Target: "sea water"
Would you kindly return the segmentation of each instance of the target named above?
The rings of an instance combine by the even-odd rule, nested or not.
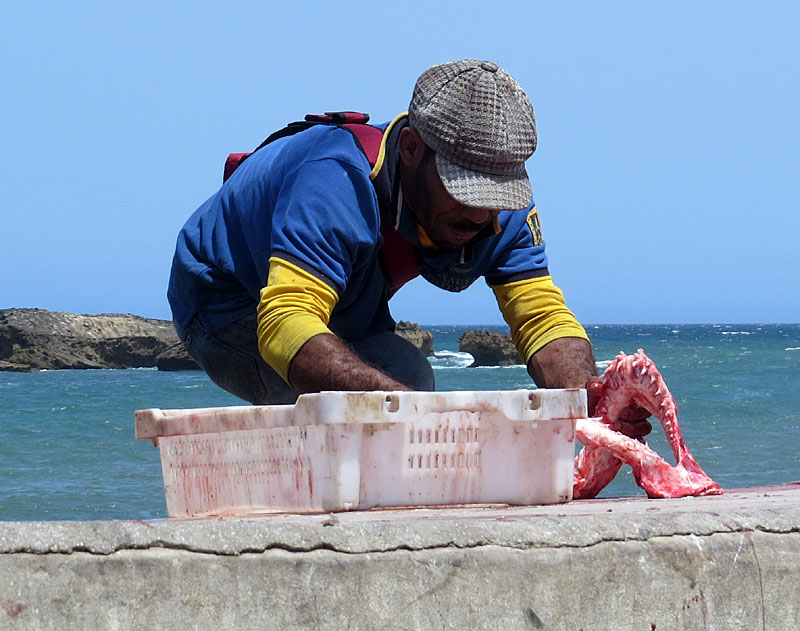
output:
[[[47,520],[146,519],[167,517],[159,453],[151,442],[134,439],[134,410],[148,408],[179,408],[239,405],[243,402],[215,386],[202,372],[162,372],[152,369],[126,370],[70,370],[27,373],[0,372],[0,520]],[[800,324],[769,325],[608,325],[587,327],[599,366],[621,351],[631,354],[641,347],[656,362],[679,407],[679,419],[685,440],[700,464],[723,488],[777,484],[800,479]],[[430,358],[439,390],[504,390],[534,387],[523,366],[470,368],[471,356],[459,351],[458,338],[465,329],[476,328],[504,331],[503,327],[422,326],[434,333],[435,356]],[[600,497],[628,496],[644,493],[634,484],[629,468],[625,467]],[[662,430],[657,424],[647,442],[669,462],[673,461]]]

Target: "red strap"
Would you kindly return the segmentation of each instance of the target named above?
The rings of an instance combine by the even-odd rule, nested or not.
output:
[[[241,164],[245,159],[251,155],[251,153],[232,153],[228,155],[224,167],[223,184]]]
[[[383,138],[383,132],[379,129],[370,125],[354,123],[348,123],[341,126],[350,131],[358,140],[367,158],[370,165],[374,167],[377,161]]]
[[[385,268],[390,280],[389,294],[390,298],[406,283],[419,275],[419,267],[414,246],[393,227],[391,220],[381,209],[381,232],[383,237],[382,256]],[[371,166],[375,166],[383,139],[383,132],[372,126],[361,124],[346,124],[342,126],[349,129],[359,141]]]
[[[381,209],[381,232],[383,237],[382,256],[383,262],[390,281],[389,294],[390,298],[406,283],[419,275],[419,267],[414,247],[401,233],[394,229],[391,220]],[[342,126],[349,129],[359,141],[372,167],[377,161],[383,138],[383,132],[372,126],[361,124],[346,124]]]
[[[324,114],[307,114],[304,120],[308,122],[320,122],[340,125],[347,123],[355,123],[366,124],[370,118],[369,114],[360,112],[350,111],[341,111],[339,112],[327,112]]]
[[[381,216],[381,231],[383,238],[383,244],[381,253],[385,268],[390,280],[389,293],[390,298],[406,283],[419,275],[419,266],[414,247],[401,233],[394,229],[387,217]]]

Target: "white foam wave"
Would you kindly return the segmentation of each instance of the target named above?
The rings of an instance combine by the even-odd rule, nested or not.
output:
[[[474,358],[470,353],[457,351],[443,350],[441,351],[436,351],[433,356],[429,358],[432,368],[436,370],[444,370],[461,369],[469,367],[473,364]],[[485,369],[483,370],[506,369],[511,368],[516,369],[525,367],[524,363],[505,366],[480,366],[473,368],[476,370]]]
[[[473,363],[474,359],[472,355],[468,353],[456,351],[443,350],[435,352],[433,356],[429,358],[432,368],[437,370],[448,369],[460,369],[468,367]]]
[[[752,334],[752,332],[744,331],[721,331],[722,335],[748,335]]]
[[[523,365],[519,364],[520,365],[496,366],[485,366],[471,367],[468,365],[431,365],[432,369],[436,371],[445,370],[461,370],[466,368],[470,368],[470,374],[478,374],[482,371],[507,370],[512,369],[517,370],[527,368]]]
[[[432,369],[437,370],[451,370],[468,368],[471,365],[472,361],[466,361],[455,364],[451,363],[447,364],[431,364]]]
[[[473,356],[468,353],[456,351],[442,350],[444,351],[438,351],[434,353],[434,358],[447,358],[466,359],[473,360]]]
[[[795,351],[800,350],[800,347],[789,347],[784,349],[786,351]]]

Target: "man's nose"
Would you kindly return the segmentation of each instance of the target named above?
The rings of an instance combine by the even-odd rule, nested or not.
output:
[[[476,224],[484,224],[493,218],[497,211],[486,208],[466,206],[463,206],[463,216],[469,220]]]

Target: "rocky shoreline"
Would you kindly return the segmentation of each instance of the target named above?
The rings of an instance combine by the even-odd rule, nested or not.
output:
[[[166,369],[199,369],[185,352],[170,321],[147,318],[130,314],[110,314],[88,315],[49,311],[41,309],[14,308],[0,310],[0,370],[25,372],[62,369],[113,369],[151,367]],[[165,368],[159,367],[159,362],[164,362]]]
[[[29,372],[39,370],[74,369],[114,369],[156,367],[160,370],[199,370],[197,364],[189,357],[178,338],[171,321],[148,318],[130,314],[108,314],[86,315],[27,308],[0,309],[0,371]],[[459,339],[459,350],[470,354],[476,359],[472,366],[489,366],[518,364],[522,362],[517,354],[510,336],[486,330],[468,330]],[[429,357],[433,355],[433,334],[412,322],[399,321],[395,332],[407,339]]]

